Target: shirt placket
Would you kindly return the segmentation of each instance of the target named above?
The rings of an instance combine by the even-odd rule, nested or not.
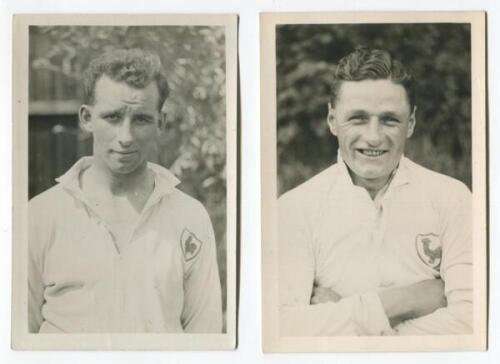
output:
[[[357,187],[357,198],[364,216],[365,223],[363,224],[366,232],[366,240],[363,244],[363,259],[364,269],[370,272],[368,276],[364,276],[367,282],[363,283],[367,287],[372,288],[379,285],[380,280],[379,259],[382,243],[384,236],[384,210],[382,206],[378,201],[375,203],[370,196],[365,188]]]
[[[125,312],[124,311],[124,303],[125,299],[124,282],[123,255],[119,251],[116,245],[115,238],[112,232],[102,218],[100,218],[90,207],[87,209],[91,221],[96,225],[103,234],[103,242],[107,242],[111,251],[109,271],[110,275],[108,282],[110,282],[104,288],[105,301],[107,309],[106,311],[110,327],[113,332],[117,332],[121,331],[121,326]]]
[[[123,332],[126,328],[124,318],[129,316],[126,311],[127,303],[127,293],[129,289],[127,282],[127,261],[125,253],[126,249],[119,251],[112,233],[104,221],[97,216],[97,219],[100,219],[102,226],[107,230],[108,236],[112,239],[112,243],[116,253],[115,257],[113,260],[113,269],[112,286],[113,292],[111,293],[112,299],[112,304],[110,313],[112,326],[116,332]],[[144,224],[147,217],[156,204],[161,200],[161,195],[153,193],[146,203],[136,222],[128,241],[124,246],[131,244],[140,228]]]
[[[125,278],[123,259],[121,255],[117,255],[119,256],[113,261],[113,282],[112,303],[110,315],[112,316],[112,326],[115,331],[119,332],[123,331],[122,327],[124,320],[127,316],[125,310],[126,295]]]
[[[379,287],[388,283],[384,281],[384,274],[383,272],[387,264],[386,258],[383,252],[384,248],[383,246],[386,229],[387,221],[387,206],[385,198],[382,198],[376,207],[376,213],[374,221],[374,227],[372,233],[372,241],[374,245],[376,256],[375,260],[377,263],[377,268]]]

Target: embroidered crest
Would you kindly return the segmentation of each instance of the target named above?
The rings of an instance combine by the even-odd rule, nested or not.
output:
[[[192,232],[185,228],[181,234],[180,241],[181,247],[185,260],[189,261],[195,258],[198,254],[201,249],[202,243]]]
[[[424,263],[432,268],[437,269],[439,268],[441,261],[442,251],[441,244],[439,238],[436,234],[431,233],[429,234],[417,234],[415,243],[417,252],[419,257]]]

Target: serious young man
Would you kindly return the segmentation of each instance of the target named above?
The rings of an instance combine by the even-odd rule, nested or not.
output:
[[[176,188],[179,180],[165,168],[148,162],[147,156],[161,122],[161,108],[168,94],[168,86],[158,56],[139,50],[120,50],[105,54],[92,61],[84,76],[85,100],[79,111],[80,122],[83,128],[93,134],[93,156],[82,158],[59,179],[57,185],[32,199],[29,204],[29,331],[34,333],[69,332],[202,332],[220,332],[222,327],[221,294],[213,229],[208,215],[202,205]]]
[[[412,135],[417,121],[413,78],[405,67],[384,50],[359,48],[339,61],[334,79],[332,101],[329,105],[328,126],[339,142],[338,162],[283,196],[279,200],[279,233],[280,325],[281,335],[398,335],[463,334],[472,333],[471,194],[467,187],[458,181],[420,166],[403,156],[406,139]]]

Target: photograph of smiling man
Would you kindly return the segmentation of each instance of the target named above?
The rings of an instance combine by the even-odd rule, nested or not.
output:
[[[470,336],[474,334],[474,289],[473,218],[471,147],[471,25],[466,23],[444,24],[323,24],[276,24],[277,158],[276,253],[277,301],[278,324],[275,332],[279,337],[440,336]]]
[[[402,335],[468,333],[472,332],[472,316],[471,193],[463,183],[420,166],[403,155],[406,140],[412,136],[416,124],[413,75],[385,50],[359,47],[339,61],[333,77],[331,102],[328,106],[327,124],[331,133],[338,138],[339,150],[336,163],[302,184],[281,196],[279,203],[279,238],[282,251],[280,265],[281,331],[291,335],[376,335],[393,334]]]

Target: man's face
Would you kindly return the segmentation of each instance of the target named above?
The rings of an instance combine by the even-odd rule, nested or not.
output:
[[[403,86],[394,83],[390,80],[365,80],[361,81],[344,81],[341,85],[334,105],[329,107],[328,123],[332,133],[337,136],[342,157],[352,173],[353,180],[356,185],[367,186],[370,182],[386,181],[398,164],[404,149],[406,139],[412,135],[415,124],[414,110],[410,110],[406,91]]]
[[[93,133],[94,143],[94,156],[114,174],[130,174],[146,164],[148,153],[158,129],[159,113],[157,106],[159,101],[159,94],[156,83],[152,82],[143,89],[136,89],[123,82],[117,82],[104,75],[95,83],[95,101],[93,105],[82,105],[80,109],[80,119],[85,129]]]

